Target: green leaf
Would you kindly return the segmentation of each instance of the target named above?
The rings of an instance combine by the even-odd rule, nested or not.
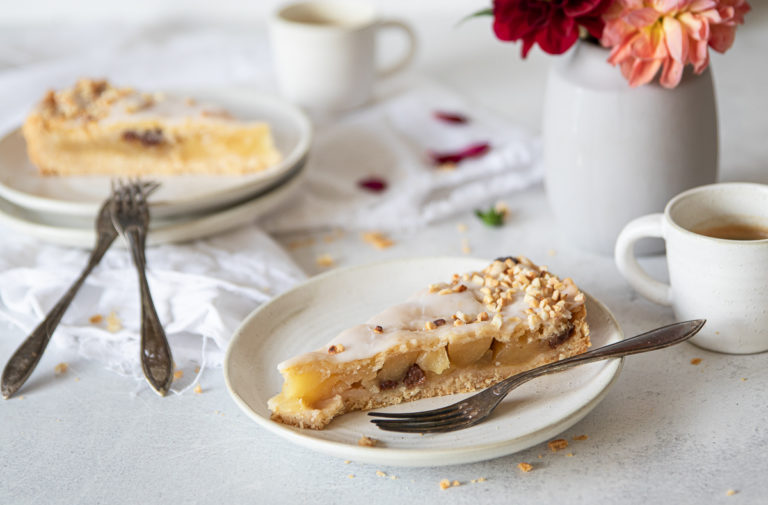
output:
[[[476,216],[480,218],[485,225],[492,227],[501,227],[504,223],[505,213],[497,211],[493,206],[488,211],[476,210],[475,211]]]
[[[457,24],[457,26],[460,25],[469,20],[478,17],[489,16],[493,16],[493,8],[486,8],[488,9],[483,9],[471,14],[460,20]]]

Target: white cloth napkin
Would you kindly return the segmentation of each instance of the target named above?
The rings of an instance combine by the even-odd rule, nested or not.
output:
[[[370,107],[322,125],[317,129],[304,190],[284,207],[261,221],[268,231],[304,230],[331,226],[396,230],[420,226],[468,209],[492,204],[496,199],[540,181],[537,140],[489,112],[476,109],[451,92],[424,81],[413,81],[408,89]],[[105,76],[118,83],[151,89],[217,86],[248,82],[258,91],[271,91],[274,85],[264,31],[161,24],[142,28],[114,27],[91,29],[39,29],[35,31],[0,31],[0,135],[18,126],[30,108],[49,87],[68,85],[81,76]],[[258,226],[251,225],[229,233],[187,244],[156,247],[147,252],[150,286],[178,368],[185,371],[184,379],[173,385],[176,392],[194,385],[196,368],[220,364],[229,338],[242,319],[254,308],[305,277],[290,259]],[[113,248],[93,272],[58,327],[51,345],[72,350],[87,359],[97,360],[113,370],[142,379],[139,358],[139,303],[137,279],[127,250]],[[87,251],[57,247],[0,229],[0,317],[27,333],[34,328],[77,276],[87,259]],[[491,150],[485,157],[462,161],[454,171],[438,170],[427,161],[426,151],[458,151],[475,142],[490,142]],[[435,110],[463,113],[472,121],[466,125],[444,124],[432,118]],[[390,184],[383,193],[368,193],[357,185],[365,176],[380,176]],[[109,332],[105,321],[91,323],[92,316],[108,317],[113,312],[124,328]]]
[[[266,235],[253,225],[242,229],[182,245],[164,245],[147,250],[148,280],[158,315],[164,326],[177,367],[184,371],[184,379],[174,383],[173,390],[178,392],[193,385],[206,365],[218,366],[234,329],[256,307],[306,277],[288,256]],[[58,347],[73,350],[86,359],[96,360],[114,371],[142,379],[139,355],[140,304],[137,276],[127,250],[113,247],[87,279],[58,327],[53,340]],[[76,277],[87,261],[89,251],[53,246],[3,230],[3,243],[0,255],[0,317],[19,327],[25,335],[33,330]],[[107,328],[110,316],[123,328],[116,330]]]
[[[457,94],[431,83],[416,80],[408,91],[345,117],[318,130],[308,166],[308,182],[304,194],[262,222],[269,231],[302,230],[326,227],[361,229],[404,230],[422,226],[468,210],[492,205],[496,200],[539,182],[542,177],[538,162],[539,140],[492,113],[467,104]],[[452,170],[439,169],[432,164],[427,152],[453,153],[479,143],[490,143],[490,151],[481,157],[465,159]],[[380,177],[388,183],[386,191],[375,193],[361,189],[359,182],[369,176]],[[458,113],[469,119],[468,123],[458,124],[436,120],[436,111]]]

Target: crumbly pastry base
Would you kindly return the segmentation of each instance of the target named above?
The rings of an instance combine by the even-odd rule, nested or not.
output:
[[[375,316],[370,322],[341,333],[324,350],[307,353],[281,364],[280,369],[286,380],[282,391],[268,402],[273,420],[302,428],[323,429],[335,417],[347,412],[383,407],[419,399],[474,391],[485,388],[517,373],[584,352],[590,347],[584,296],[569,279],[562,281],[523,257],[521,266],[509,258],[500,268],[498,260],[481,273],[456,276],[450,285],[432,285],[427,293],[416,294],[417,313],[447,307],[442,302],[483,311],[471,316],[459,311],[450,317],[453,325],[442,319],[424,322],[424,331],[414,328],[412,305],[394,306],[395,311]],[[395,328],[389,335],[377,317],[390,321]],[[471,278],[483,275],[472,287]],[[368,348],[381,350],[372,355],[368,354]]]

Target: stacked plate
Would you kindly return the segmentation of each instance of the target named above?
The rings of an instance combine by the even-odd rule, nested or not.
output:
[[[283,155],[282,162],[260,173],[238,176],[218,176],[188,175],[156,178],[162,185],[151,197],[151,232],[148,237],[149,244],[185,241],[208,236],[250,223],[291,196],[302,182],[312,134],[311,124],[306,116],[297,108],[274,97],[260,95],[244,90],[182,92],[201,101],[219,105],[240,119],[265,121],[271,125],[277,148]],[[91,247],[94,241],[93,222],[99,208],[110,192],[110,176],[43,177],[27,158],[25,141],[19,129],[0,140],[0,225],[50,242],[81,247]]]

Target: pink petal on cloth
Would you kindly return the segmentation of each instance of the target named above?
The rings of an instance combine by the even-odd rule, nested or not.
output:
[[[683,55],[683,41],[684,37],[682,27],[679,21],[671,17],[664,17],[663,24],[664,36],[669,54],[672,58],[679,62],[685,62],[685,59]]]
[[[479,157],[484,155],[489,151],[491,147],[489,143],[478,143],[468,146],[468,147],[457,152],[440,152],[442,153],[432,152],[428,153],[433,164],[440,165],[451,163],[457,164],[466,159]]]
[[[448,112],[442,111],[435,111],[433,114],[435,118],[441,121],[449,123],[458,124],[465,124],[469,122],[469,120],[467,116],[457,113]]]
[[[358,181],[358,185],[362,188],[371,192],[378,193],[386,190],[388,185],[387,181],[382,178],[376,176],[372,176]]]

